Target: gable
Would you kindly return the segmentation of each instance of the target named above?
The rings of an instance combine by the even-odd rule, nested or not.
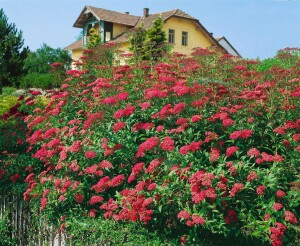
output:
[[[138,21],[140,17],[131,15],[128,14],[115,11],[108,10],[100,8],[96,8],[91,6],[85,6],[84,8],[75,22],[73,26],[75,27],[82,28],[87,20],[92,17],[94,17],[99,21],[104,21],[121,24],[128,26],[135,26]]]
[[[166,33],[168,38],[169,29],[171,29],[175,31],[174,35],[175,35],[173,47],[173,51],[186,54],[191,52],[192,49],[198,47],[209,47],[216,44],[206,35],[206,34],[200,27],[196,21],[194,21],[182,18],[176,17],[170,17],[165,23],[163,28]],[[183,47],[182,42],[182,33],[187,31],[188,35],[188,45]]]

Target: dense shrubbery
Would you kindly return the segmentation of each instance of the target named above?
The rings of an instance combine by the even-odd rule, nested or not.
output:
[[[268,244],[279,245],[283,244],[295,245],[299,244],[299,219],[300,100],[300,59],[292,54],[294,61],[287,69],[275,67],[259,73],[259,61],[241,60],[204,49],[197,49],[190,58],[178,54],[173,56],[168,63],[158,63],[151,69],[145,62],[135,66],[98,66],[90,60],[93,55],[93,51],[86,51],[85,62],[81,63],[82,69],[68,71],[69,77],[58,91],[54,91],[46,108],[36,107],[34,98],[26,99],[19,108],[33,113],[25,118],[28,130],[27,141],[33,158],[17,180],[20,185],[28,184],[23,198],[37,211],[54,224],[59,224],[73,242],[79,242],[84,231],[96,240],[92,243],[125,243],[132,240],[127,228],[135,228],[139,233],[150,232],[140,239],[173,244],[179,243],[217,245],[229,239],[233,246],[235,237],[250,245]],[[9,165],[4,161],[0,167],[0,184],[16,181],[12,173],[18,174],[18,169],[24,170],[25,164]],[[120,230],[119,238],[110,239],[100,228]],[[94,236],[102,231],[101,237]]]
[[[57,79],[57,74],[53,73],[45,73],[43,74],[34,73],[26,75],[22,78],[20,86],[22,88],[36,88],[47,89],[56,88],[61,86],[61,81]]]
[[[34,52],[30,52],[25,60],[24,69],[27,72],[25,76],[22,77],[20,85],[21,88],[36,88],[49,89],[53,88],[60,87],[64,77],[66,70],[70,68],[71,63],[71,59],[70,55],[68,51],[57,48],[55,49],[45,44],[44,44]]]
[[[258,70],[261,72],[277,67],[287,69],[293,66],[299,61],[300,55],[299,49],[295,48],[285,48],[287,49],[279,50],[276,55],[276,56],[272,58],[268,58],[263,60],[262,61],[258,67]]]

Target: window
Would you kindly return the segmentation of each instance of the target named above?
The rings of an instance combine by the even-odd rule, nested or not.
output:
[[[182,46],[187,46],[188,44],[188,32],[184,32],[183,30],[182,35]]]
[[[175,42],[175,30],[173,29],[169,29],[169,33],[168,40],[169,43],[174,44]]]

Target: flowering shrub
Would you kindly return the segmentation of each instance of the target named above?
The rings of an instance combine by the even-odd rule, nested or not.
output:
[[[27,103],[27,107],[34,107],[33,113],[24,119],[31,133],[26,137],[35,158],[43,163],[42,167],[30,169],[24,181],[28,184],[23,199],[39,206],[39,210],[53,222],[61,221],[61,229],[67,228],[73,217],[84,217],[141,223],[151,229],[168,228],[169,233],[178,236],[178,243],[197,243],[205,233],[227,236],[238,235],[261,242],[269,242],[275,245],[296,241],[299,234],[299,209],[300,109],[300,60],[287,69],[275,68],[259,73],[257,61],[241,60],[204,49],[196,49],[191,58],[175,54],[168,63],[158,63],[151,69],[146,63],[139,66],[97,67],[89,70],[88,57],[82,65],[84,69],[67,71],[68,77],[59,91],[53,93],[47,106],[43,109]]]

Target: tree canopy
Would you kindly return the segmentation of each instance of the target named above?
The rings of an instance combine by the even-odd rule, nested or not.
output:
[[[58,62],[65,64],[69,66],[71,62],[71,58],[68,52],[68,51],[57,48],[55,49],[51,47],[44,43],[44,44],[34,52],[30,52],[27,57],[25,61],[24,68],[28,73],[46,73],[50,71],[51,70],[51,66],[49,66],[53,63]]]
[[[61,77],[65,75],[65,70],[70,68],[71,62],[72,61],[70,55],[67,51],[60,48],[55,49],[51,47],[44,43],[41,47],[34,52],[30,52],[25,60],[24,69],[27,73],[21,80],[21,87],[25,88],[29,88],[33,87],[47,89],[60,86],[61,81]]]
[[[18,85],[20,77],[24,74],[23,68],[24,62],[26,58],[29,51],[29,47],[23,47],[24,41],[21,31],[18,31],[14,23],[9,23],[6,15],[5,14],[3,9],[0,9],[0,41],[1,39],[0,46],[0,94],[3,86]]]

